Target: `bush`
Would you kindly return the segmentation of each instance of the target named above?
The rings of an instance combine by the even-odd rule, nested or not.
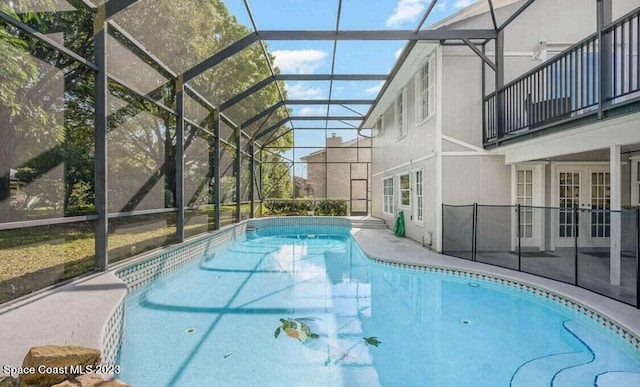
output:
[[[347,216],[347,201],[340,199],[332,199],[334,200],[327,199],[329,200],[324,200],[318,203],[316,210],[316,215],[335,216]]]
[[[343,199],[324,200],[306,199],[297,199],[293,200],[289,199],[272,199],[270,200],[265,200],[264,205],[269,214],[276,215],[307,215],[309,211],[315,211],[315,215],[330,216],[347,216],[347,201]]]

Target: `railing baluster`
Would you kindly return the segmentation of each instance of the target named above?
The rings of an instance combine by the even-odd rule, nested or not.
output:
[[[510,82],[483,100],[484,106],[485,140],[489,141],[525,129],[534,129],[555,121],[570,119],[583,114],[590,115],[594,113],[593,107],[606,102],[608,110],[617,101],[611,100],[640,91],[640,12],[640,8],[606,27],[601,35],[594,34],[586,38],[520,77]],[[605,57],[610,66],[602,66]],[[611,52],[603,52],[603,45],[607,48]],[[608,100],[600,101],[606,95]],[[603,86],[607,86],[607,90],[602,90]],[[607,74],[602,73],[606,68]]]
[[[636,90],[640,90],[640,14],[639,14],[637,15],[636,16]]]
[[[633,20],[631,17],[628,21],[628,44],[629,48],[628,69],[628,76],[627,91],[630,92],[632,91],[632,87],[633,71],[632,51],[633,31],[632,24]]]
[[[613,30],[613,85],[613,96],[614,98],[617,94],[617,75],[618,71],[617,60],[617,27],[614,27]]]
[[[621,65],[620,73],[621,81],[620,94],[624,94],[625,90],[625,25],[624,23],[620,26],[621,30]]]
[[[578,85],[580,86],[579,96],[580,100],[579,106],[581,110],[585,104],[584,98],[585,100],[585,89],[586,91],[585,74],[586,70],[584,58],[583,45],[580,48],[578,59],[579,63],[579,81]]]

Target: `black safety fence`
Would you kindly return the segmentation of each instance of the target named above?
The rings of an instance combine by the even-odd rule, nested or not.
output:
[[[519,271],[571,284],[640,308],[639,276],[640,208],[620,210],[526,206],[518,205],[473,205],[443,205],[443,234],[442,253],[451,256]]]

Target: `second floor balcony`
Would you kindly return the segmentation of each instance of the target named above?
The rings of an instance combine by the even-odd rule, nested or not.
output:
[[[485,148],[495,147],[505,143],[523,140],[535,134],[548,133],[566,127],[573,127],[616,115],[640,111],[640,7],[581,41],[490,94],[484,97],[483,116],[483,141]]]

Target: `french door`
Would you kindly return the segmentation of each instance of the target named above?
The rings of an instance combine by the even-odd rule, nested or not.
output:
[[[573,247],[574,239],[577,233],[578,242],[580,246],[603,247],[609,246],[610,228],[610,213],[605,211],[610,209],[610,175],[608,166],[586,166],[557,166],[555,176],[555,205],[559,208],[555,223],[555,246],[560,247]],[[578,211],[577,218],[577,228],[573,210],[574,206],[586,211]]]

